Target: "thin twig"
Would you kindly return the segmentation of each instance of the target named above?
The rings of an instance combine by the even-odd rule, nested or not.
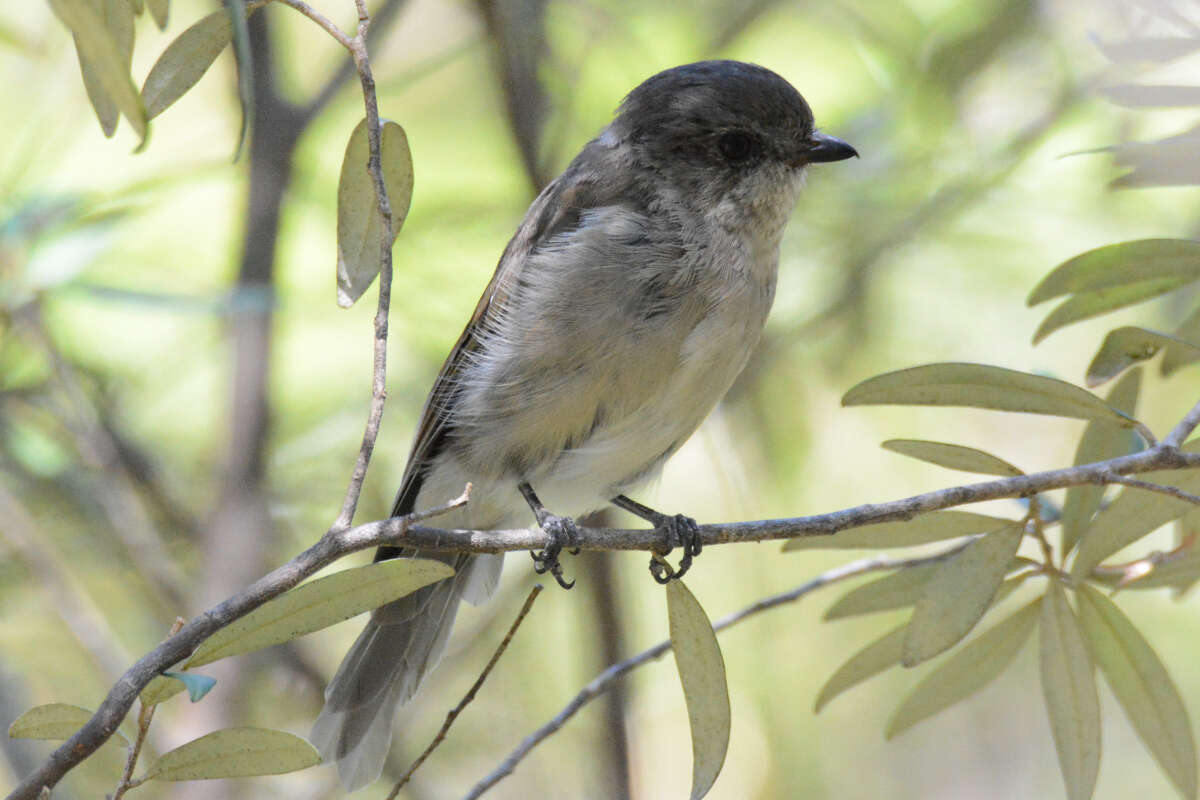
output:
[[[579,691],[577,695],[553,718],[524,739],[495,770],[487,775],[464,796],[464,800],[475,800],[516,769],[516,765],[544,740],[555,733],[586,704],[610,688],[615,681],[638,667],[660,658],[672,649],[668,639],[632,657],[609,667]],[[758,613],[795,602],[804,596],[823,587],[871,572],[915,567],[943,561],[962,551],[971,539],[933,555],[907,559],[891,559],[876,557],[858,560],[827,571],[789,591],[766,598],[718,620],[713,626],[714,632],[720,632]]]
[[[353,50],[353,40],[348,36],[335,24],[326,17],[301,0],[274,0],[294,9],[314,22],[323,29],[340,44],[348,50]]]
[[[1169,447],[1180,447],[1189,434],[1200,424],[1200,402],[1198,402],[1176,426],[1169,433],[1162,441],[1163,445]]]
[[[429,756],[445,739],[453,723],[465,708],[474,698],[488,676],[509,645],[531,608],[533,603],[544,588],[541,584],[535,583],[512,625],[479,676],[461,701],[448,713],[444,722],[437,734],[425,750],[396,782],[385,800],[395,800],[400,790]]]
[[[1194,504],[1200,505],[1200,495],[1190,493],[1173,486],[1145,481],[1121,475],[1109,475],[1105,477],[1105,483],[1113,483],[1144,490],[1164,494]]]

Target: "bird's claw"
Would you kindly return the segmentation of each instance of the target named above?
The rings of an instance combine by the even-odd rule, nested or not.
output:
[[[568,552],[578,553],[579,549],[576,544],[578,537],[578,530],[573,520],[567,517],[561,517],[546,513],[539,521],[539,525],[549,540],[545,549],[531,553],[536,573],[541,574],[549,572],[563,589],[571,589],[575,584],[575,580],[567,581],[563,575],[563,570],[559,557],[564,548],[569,548]]]
[[[695,557],[699,555],[702,549],[702,541],[696,520],[681,514],[672,516],[662,515],[654,521],[656,530],[666,533],[671,549],[682,547],[683,555],[677,569],[671,567],[665,559],[670,550],[665,554],[655,554],[651,557],[649,569],[654,580],[660,584],[667,584],[670,580],[681,578],[690,568]]]

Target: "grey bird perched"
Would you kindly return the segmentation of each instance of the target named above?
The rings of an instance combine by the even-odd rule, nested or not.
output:
[[[474,484],[470,504],[437,520],[444,527],[483,529],[527,525],[530,510],[553,544],[534,558],[539,571],[550,570],[565,587],[556,556],[575,534],[572,521],[546,510],[578,516],[613,502],[666,530],[685,550],[683,570],[699,548],[694,520],[660,514],[623,495],[654,477],[731,386],[759,338],[775,292],[780,241],[809,164],[857,156],[851,145],[816,131],[809,105],[787,81],[766,68],[733,61],[708,61],[668,69],[646,80],[626,97],[613,120],[533,202],[430,393],[392,514],[438,505]],[[421,554],[451,562],[457,574],[376,610],[332,681],[311,738],[327,761],[336,761],[346,788],[359,788],[379,777],[388,749],[396,705],[410,699],[443,652],[460,600],[478,605],[492,596],[499,579],[503,555]],[[413,550],[380,548],[377,559],[418,555]]]

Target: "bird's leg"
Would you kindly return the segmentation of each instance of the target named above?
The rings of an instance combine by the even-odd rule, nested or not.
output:
[[[531,553],[537,574],[549,572],[563,589],[571,589],[575,582],[566,580],[563,576],[559,555],[565,547],[575,548],[577,542],[578,532],[575,522],[571,518],[554,515],[545,508],[528,482],[523,482],[517,486],[534,514],[539,526],[549,539],[545,549]]]
[[[701,553],[702,543],[696,519],[680,514],[672,516],[660,513],[623,495],[619,495],[610,502],[654,525],[656,530],[667,534],[671,549],[679,545],[683,550],[683,556],[677,570],[672,570],[664,558],[670,551],[665,554],[653,554],[650,563],[650,571],[656,582],[663,584],[683,576],[689,569],[695,556]]]

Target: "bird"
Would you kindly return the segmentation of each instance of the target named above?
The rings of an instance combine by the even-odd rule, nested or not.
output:
[[[729,389],[758,341],[774,297],[781,240],[809,165],[858,156],[851,144],[817,130],[809,104],[787,80],[765,67],[739,61],[714,60],[676,66],[649,77],[623,98],[612,120],[534,200],[499,260],[497,268],[428,395],[392,512],[395,517],[443,503],[473,484],[469,503],[438,518],[442,527],[479,529],[525,527],[532,515],[551,543],[534,557],[536,571],[549,572],[566,588],[558,553],[576,540],[575,517],[614,503],[651,523],[685,549],[677,572],[652,559],[652,573],[660,583],[682,573],[700,549],[697,525],[689,516],[661,514],[627,496],[654,478]],[[443,653],[461,600],[477,606],[490,598],[499,583],[503,554],[419,553],[408,547],[380,547],[375,560],[418,556],[440,559],[454,567],[455,574],[375,610],[331,681],[311,739],[350,791],[377,780],[387,757],[397,706],[411,699]]]

